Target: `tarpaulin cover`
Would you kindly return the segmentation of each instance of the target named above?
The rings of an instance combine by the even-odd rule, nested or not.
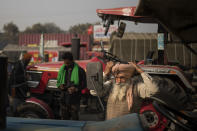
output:
[[[81,127],[83,127],[86,122],[82,121],[77,121],[55,120],[39,119],[21,118],[12,117],[8,117],[7,120],[7,129],[4,131],[81,131]]]
[[[139,3],[137,7],[136,11],[134,15],[137,16],[150,16],[155,19],[162,25],[163,25],[165,29],[169,32],[176,35],[177,36],[184,42],[188,43],[197,42],[197,36],[196,38],[197,30],[197,0],[139,0]]]
[[[143,131],[142,123],[140,122],[139,115],[135,113],[131,114],[130,114],[116,118],[110,120],[97,122],[95,121],[82,121],[62,120],[36,119],[24,118],[8,117],[7,120],[7,128],[4,130],[2,131],[129,131]]]

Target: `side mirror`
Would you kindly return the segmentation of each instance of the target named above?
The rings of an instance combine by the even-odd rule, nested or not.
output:
[[[88,89],[92,90],[99,91],[102,89],[103,85],[103,71],[102,64],[99,62],[91,62],[87,64],[86,68],[87,84]]]
[[[106,19],[103,26],[105,27],[105,32],[104,34],[106,37],[109,30],[111,24],[112,26],[114,23],[114,22],[111,18],[110,16],[107,20]]]
[[[126,25],[126,23],[122,22],[121,22],[118,27],[117,37],[123,38],[122,37],[125,31]]]

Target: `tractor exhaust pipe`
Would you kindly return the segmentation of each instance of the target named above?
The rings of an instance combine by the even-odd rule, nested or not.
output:
[[[73,39],[72,37],[71,43],[72,41],[71,50],[71,51],[73,55],[74,60],[79,60],[80,58],[80,38],[78,38],[78,37],[75,33],[75,37]]]

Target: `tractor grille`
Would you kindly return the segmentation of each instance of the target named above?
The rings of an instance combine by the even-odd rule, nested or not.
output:
[[[26,72],[27,74],[27,81],[28,87],[33,88],[39,87],[38,86],[39,84],[42,76],[42,72],[34,71],[28,71]]]

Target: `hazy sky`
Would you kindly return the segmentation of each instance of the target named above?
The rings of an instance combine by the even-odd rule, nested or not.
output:
[[[136,6],[138,2],[138,0],[0,0],[1,4],[0,5],[0,31],[2,31],[3,25],[7,23],[12,22],[18,26],[20,31],[22,31],[27,27],[37,23],[42,23],[52,22],[64,30],[68,30],[70,26],[72,26],[76,24],[85,23],[91,23],[101,21],[101,19],[97,16],[96,11],[96,9],[114,8],[119,7],[132,6]],[[155,32],[156,30],[156,25],[143,25],[139,24],[138,26],[134,25],[131,21],[127,27],[127,30],[131,31],[142,32]]]

